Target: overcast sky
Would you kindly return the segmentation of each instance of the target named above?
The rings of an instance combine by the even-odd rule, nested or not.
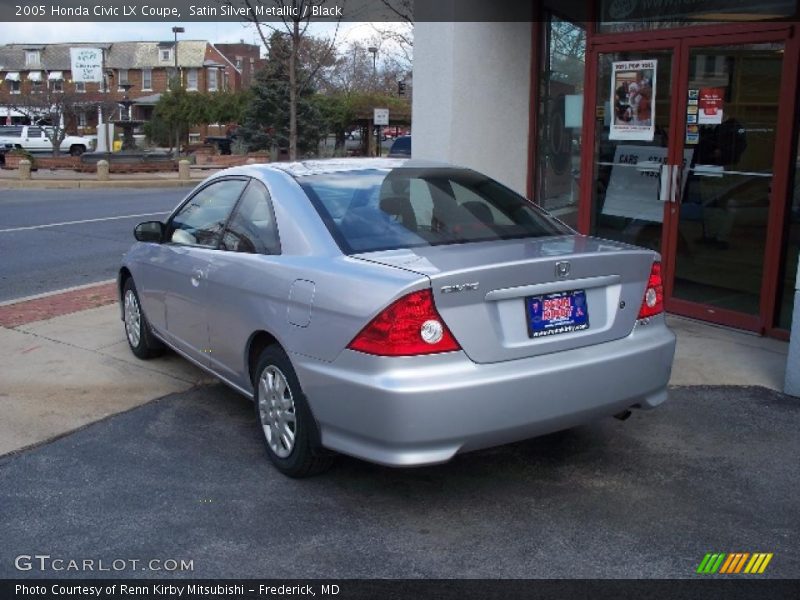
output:
[[[207,40],[213,43],[229,43],[243,40],[247,43],[261,44],[254,28],[239,22],[222,22],[142,23],[128,22],[110,23],[92,22],[72,23],[56,22],[50,23],[6,23],[0,30],[0,44],[17,43],[100,42],[123,41],[156,41],[173,39],[172,27],[177,25],[185,28],[186,32],[179,35],[179,39]],[[337,41],[347,41],[367,38],[376,33],[369,23],[347,23],[341,23]],[[334,33],[336,25],[332,23],[312,23],[308,30],[314,35],[330,36]]]

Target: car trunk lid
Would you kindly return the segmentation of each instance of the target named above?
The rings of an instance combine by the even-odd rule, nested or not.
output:
[[[438,246],[364,253],[353,257],[410,271],[427,276],[430,280],[437,309],[466,354],[475,362],[488,363],[530,357],[603,343],[630,335],[636,321],[652,264],[657,257],[654,252],[610,241],[578,235]],[[578,290],[577,298],[584,298],[589,325],[584,329],[543,334],[530,331],[531,309],[526,308],[527,298],[540,299]]]

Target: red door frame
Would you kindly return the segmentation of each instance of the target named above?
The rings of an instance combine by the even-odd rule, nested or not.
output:
[[[773,163],[773,174],[759,315],[753,316],[696,304],[672,298],[678,211],[675,204],[666,204],[663,226],[666,234],[662,244],[664,267],[667,278],[665,287],[666,307],[671,312],[785,338],[785,333],[773,327],[777,299],[778,281],[789,185],[794,127],[796,94],[800,59],[800,47],[795,24],[791,23],[732,24],[616,34],[588,34],[584,113],[584,142],[582,146],[580,194],[578,226],[582,233],[590,232],[594,179],[597,83],[597,60],[600,53],[620,51],[673,50],[673,62],[671,87],[673,100],[671,110],[672,133],[678,132],[682,135],[670,135],[671,143],[668,155],[670,164],[681,164],[684,144],[685,102],[688,86],[689,50],[696,47],[783,41],[785,45],[779,96],[779,111]]]

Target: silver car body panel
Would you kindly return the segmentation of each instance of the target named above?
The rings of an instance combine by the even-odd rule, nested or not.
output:
[[[135,243],[122,262],[134,278],[143,310],[159,339],[247,396],[252,396],[248,358],[250,341],[261,331],[273,336],[289,354],[318,425],[324,446],[375,462],[393,465],[427,464],[447,460],[455,453],[531,437],[612,414],[633,405],[651,408],[665,399],[676,339],[659,315],[644,325],[636,319],[655,252],[580,235],[450,245],[344,255],[295,178],[305,175],[367,168],[388,169],[446,164],[402,160],[356,159],[238,167],[211,177],[199,187],[226,176],[259,179],[270,192],[283,253],[273,256],[241,253],[173,244]],[[437,309],[463,350],[415,357],[379,357],[348,350],[347,345],[369,321],[393,301],[413,291],[432,288]],[[583,288],[587,293],[590,327],[586,330],[532,340],[527,334],[524,306],[525,296]]]

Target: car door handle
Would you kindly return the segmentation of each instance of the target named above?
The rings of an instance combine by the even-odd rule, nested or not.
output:
[[[191,282],[194,287],[200,286],[200,281],[204,278],[204,274],[202,270],[198,268],[192,269]]]

